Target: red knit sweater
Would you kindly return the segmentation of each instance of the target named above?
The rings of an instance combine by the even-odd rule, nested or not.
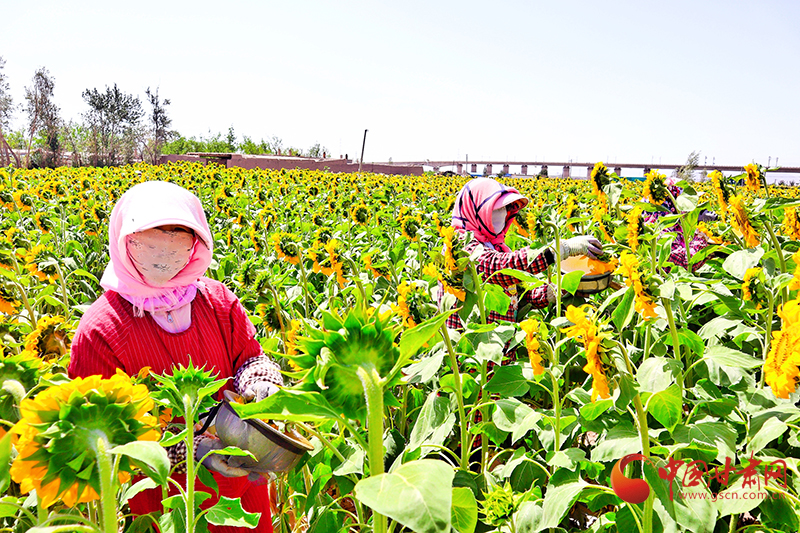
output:
[[[239,367],[248,359],[261,354],[261,348],[255,337],[255,329],[238,299],[224,284],[203,277],[204,287],[199,290],[191,308],[192,324],[185,332],[169,333],[159,327],[148,313],[143,317],[135,317],[130,303],[113,291],[106,292],[87,310],[81,320],[72,343],[68,372],[71,378],[100,374],[108,379],[119,367],[130,375],[135,375],[144,367],[150,367],[154,373],[163,373],[178,364],[188,365],[190,358],[193,364],[219,373],[219,378],[232,378]],[[243,507],[250,512],[262,512],[258,529],[252,529],[209,526],[210,532],[247,532],[272,533],[269,505],[268,485],[254,485],[245,478],[228,478],[215,474],[222,495],[232,498],[241,497]],[[161,510],[161,488],[143,491],[129,502],[133,513],[139,515]],[[216,496],[205,503],[203,509],[217,502]],[[175,479],[184,484],[185,477],[175,474]],[[212,491],[200,485],[197,490]],[[225,387],[232,390],[232,380]]]

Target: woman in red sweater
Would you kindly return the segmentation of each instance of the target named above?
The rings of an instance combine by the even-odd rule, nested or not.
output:
[[[283,381],[279,368],[262,350],[255,336],[255,329],[238,299],[225,285],[203,276],[212,259],[213,241],[199,198],[177,185],[165,182],[146,182],[132,187],[119,199],[110,216],[109,237],[110,261],[101,280],[105,293],[84,313],[74,337],[68,371],[72,378],[100,374],[109,379],[118,368],[133,376],[146,366],[154,373],[169,371],[175,365],[192,363],[218,373],[219,378],[235,378],[226,386],[249,398],[261,399],[276,391]],[[258,529],[208,526],[211,532],[272,532],[267,484],[250,483],[247,470],[229,466],[220,455],[212,455],[203,462],[213,473],[222,495],[232,498],[240,497],[244,509],[261,513]],[[139,515],[162,510],[161,489],[149,489],[129,501],[132,512]],[[223,447],[215,437],[205,434],[195,438],[198,460],[212,449]],[[171,449],[170,454],[176,462],[186,456],[184,450]],[[202,506],[214,505],[217,497]]]

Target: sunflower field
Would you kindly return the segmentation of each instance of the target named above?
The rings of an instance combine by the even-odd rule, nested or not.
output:
[[[169,486],[172,470],[163,448],[187,436],[163,429],[172,415],[195,421],[222,384],[208,369],[177,368],[172,375],[69,379],[66,375],[71,339],[83,312],[103,291],[98,282],[108,261],[107,224],[114,202],[133,184],[155,179],[177,183],[200,197],[214,236],[214,259],[207,275],[224,283],[240,298],[257,329],[263,349],[281,364],[288,385],[262,402],[237,406],[240,415],[283,421],[307,437],[314,447],[294,470],[273,480],[275,532],[641,532],[797,532],[800,528],[800,392],[800,200],[797,189],[766,185],[767,169],[752,163],[734,178],[713,172],[702,182],[680,182],[677,197],[656,170],[643,183],[620,179],[599,162],[589,179],[500,178],[530,199],[505,238],[511,249],[545,247],[573,235],[593,234],[603,242],[604,260],[614,268],[612,287],[592,295],[576,291],[581,278],[554,266],[541,275],[509,270],[525,291],[549,281],[558,287],[556,303],[543,310],[520,309],[517,323],[486,323],[489,311],[506,312],[510,298],[490,279],[482,279],[449,222],[455,197],[468,177],[428,175],[417,177],[290,170],[270,171],[183,164],[41,170],[0,169],[0,527],[1,531],[88,532],[203,531],[206,523],[252,527],[254,518],[232,502],[200,512],[193,490],[165,501],[162,515],[132,518],[125,502],[143,487]],[[676,238],[691,241],[695,235],[708,244],[675,263],[671,255]],[[462,332],[445,327],[446,318],[457,311],[466,327]],[[203,468],[191,460],[182,468],[203,480]],[[678,214],[663,213],[659,206],[669,198]]]

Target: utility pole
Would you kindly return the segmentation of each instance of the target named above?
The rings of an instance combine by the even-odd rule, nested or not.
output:
[[[361,157],[359,161],[359,168],[358,172],[360,173],[361,171],[364,158],[365,142],[366,141],[367,129],[365,129],[362,144],[362,148]]]

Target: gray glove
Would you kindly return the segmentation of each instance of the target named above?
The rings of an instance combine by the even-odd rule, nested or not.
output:
[[[585,255],[594,258],[602,252],[602,244],[598,239],[592,236],[582,235],[560,241],[560,248],[561,257],[564,258],[579,255]]]
[[[225,459],[223,455],[218,454],[206,455],[213,450],[220,450],[225,447],[219,439],[206,435],[196,439],[195,456],[198,461],[202,461],[203,465],[210,470],[217,472],[227,477],[240,477],[250,475],[250,471],[240,468],[230,466]]]
[[[547,283],[546,288],[546,297],[549,305],[551,305],[556,302],[556,286],[550,283]]]
[[[279,390],[279,387],[275,384],[269,381],[263,380],[257,380],[247,385],[245,389],[241,394],[244,399],[248,401],[260,401],[270,396]]]

